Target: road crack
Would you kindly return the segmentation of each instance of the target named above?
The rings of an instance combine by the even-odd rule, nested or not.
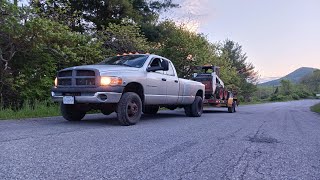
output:
[[[214,155],[215,154],[222,149],[223,145],[224,145],[226,140],[230,139],[235,137],[235,134],[242,130],[242,128],[240,128],[235,131],[231,133],[226,136],[221,138],[217,138],[218,141],[217,146],[218,147],[215,151],[211,153],[207,156],[203,158],[197,163],[193,166],[192,165],[191,170],[185,172],[180,175],[179,180],[182,180],[184,177],[197,172],[198,167],[209,159],[213,157]]]

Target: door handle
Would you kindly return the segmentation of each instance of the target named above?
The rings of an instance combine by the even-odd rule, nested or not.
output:
[[[173,82],[178,83],[178,80],[176,80]]]
[[[166,81],[166,79],[164,78],[162,78],[162,81]]]

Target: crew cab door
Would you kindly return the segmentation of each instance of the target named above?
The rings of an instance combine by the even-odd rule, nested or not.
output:
[[[166,94],[167,82],[163,70],[157,70],[159,71],[151,72],[147,72],[147,86],[145,90],[145,104],[166,104]],[[158,58],[153,58],[148,66],[148,68],[150,67],[154,67],[161,66],[162,59]]]
[[[169,61],[168,60],[169,66],[169,70],[164,72],[167,84],[166,83],[167,89],[167,93],[166,104],[170,105],[174,105],[178,103],[179,91],[179,80],[177,75],[176,74],[173,64]]]

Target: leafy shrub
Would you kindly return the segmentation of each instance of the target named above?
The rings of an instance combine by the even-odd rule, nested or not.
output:
[[[243,96],[239,96],[238,99],[239,102],[244,102],[245,100]]]
[[[281,101],[290,100],[291,98],[292,97],[281,95],[282,94],[278,95],[274,94],[270,97],[270,101]]]
[[[299,95],[298,95],[294,93],[294,94],[291,95],[292,99],[297,100],[301,99],[300,98]]]

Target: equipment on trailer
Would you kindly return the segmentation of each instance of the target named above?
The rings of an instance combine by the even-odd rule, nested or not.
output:
[[[236,112],[237,100],[237,99],[232,92],[227,90],[223,82],[220,78],[220,67],[216,66],[208,65],[205,66],[197,67],[196,69],[201,72],[195,73],[194,74],[193,80],[203,83],[205,86],[205,95],[204,104],[207,105],[215,107],[227,107],[229,112],[231,113]]]

